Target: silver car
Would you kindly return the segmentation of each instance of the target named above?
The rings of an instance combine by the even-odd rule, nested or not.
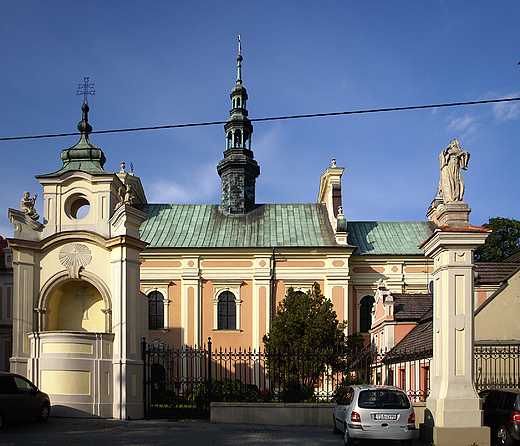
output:
[[[333,412],[334,432],[339,433],[344,433],[344,444],[350,446],[357,440],[400,440],[403,446],[410,446],[413,442],[415,423],[415,416],[413,407],[407,395],[400,388],[389,386],[363,385],[355,385],[347,387],[338,397],[337,404]]]

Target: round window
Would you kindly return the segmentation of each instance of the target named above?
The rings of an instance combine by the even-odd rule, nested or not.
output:
[[[69,202],[68,211],[70,218],[75,219],[81,219],[85,218],[88,214],[90,210],[90,204],[86,197],[82,196],[75,196],[70,198]]]

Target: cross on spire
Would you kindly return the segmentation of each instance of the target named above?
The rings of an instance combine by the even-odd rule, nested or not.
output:
[[[84,77],[84,83],[82,84],[78,84],[78,90],[76,91],[76,95],[84,95],[83,104],[87,104],[88,106],[88,95],[95,95],[94,84],[95,83],[89,83],[89,77]]]
[[[238,37],[238,54],[241,55],[241,34],[239,34]]]

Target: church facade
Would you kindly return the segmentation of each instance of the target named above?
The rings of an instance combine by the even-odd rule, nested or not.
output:
[[[410,222],[348,221],[341,195],[342,168],[333,160],[317,182],[319,202],[304,204],[256,204],[255,185],[261,171],[253,155],[251,140],[253,129],[246,106],[249,95],[242,83],[242,55],[237,56],[237,81],[232,90],[230,117],[225,125],[225,152],[217,168],[222,184],[221,204],[148,204],[141,180],[123,168],[116,174],[104,171],[105,154],[89,141],[88,104],[82,105],[83,119],[78,125],[81,136],[77,145],[61,152],[62,167],[54,173],[36,176],[43,186],[44,213],[42,224],[29,195],[22,200],[21,210],[8,210],[16,231],[8,243],[13,256],[13,337],[11,370],[29,377],[52,398],[54,414],[132,418],[143,417],[141,340],[157,338],[173,347],[202,346],[210,337],[215,348],[262,348],[262,336],[269,331],[277,306],[290,286],[305,293],[316,281],[333,304],[339,320],[346,320],[348,334],[360,332],[369,340],[372,307],[378,281],[383,280],[390,291],[397,293],[427,293],[433,265],[418,246],[432,234],[434,225],[430,221]]]

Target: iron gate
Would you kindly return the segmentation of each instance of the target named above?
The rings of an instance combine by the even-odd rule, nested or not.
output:
[[[211,388],[208,384],[211,380],[211,342],[206,346],[197,349],[189,348],[172,349],[157,338],[148,343],[144,338],[142,344],[142,354],[145,368],[144,375],[144,384],[145,418],[168,418],[172,419],[193,418],[209,418],[209,404],[211,400]]]

